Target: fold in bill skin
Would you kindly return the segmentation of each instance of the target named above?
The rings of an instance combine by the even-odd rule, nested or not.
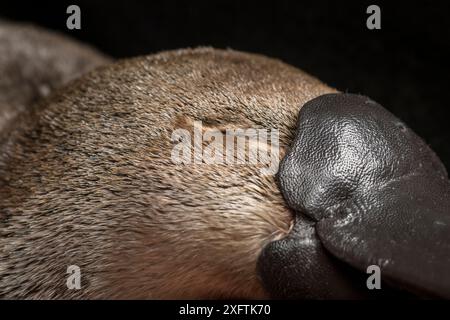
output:
[[[281,162],[277,178],[282,193],[289,207],[297,213],[296,224],[289,236],[268,245],[260,256],[259,269],[265,285],[273,296],[293,298],[303,296],[314,298],[352,298],[364,295],[365,282],[352,281],[353,273],[340,264],[342,262],[365,273],[368,266],[375,265],[380,267],[382,280],[391,287],[407,291],[420,296],[450,298],[450,185],[444,165],[426,143],[403,123],[380,105],[365,96],[350,94],[326,94],[309,101],[300,110],[296,134],[289,150]]]

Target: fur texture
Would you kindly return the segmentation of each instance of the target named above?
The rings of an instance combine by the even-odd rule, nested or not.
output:
[[[13,23],[0,20],[0,131],[20,112],[30,107],[41,98],[47,96],[50,92],[98,66],[110,62],[110,59],[91,48],[53,32],[30,25]]]
[[[267,296],[257,276],[256,262],[262,248],[271,241],[284,236],[289,230],[293,219],[283,200],[272,176],[262,176],[258,167],[253,165],[175,165],[169,156],[175,142],[171,141],[172,130],[180,128],[192,129],[192,122],[198,120],[212,128],[278,128],[280,132],[281,156],[292,137],[299,108],[307,101],[317,96],[335,91],[308,75],[279,61],[256,55],[237,52],[203,48],[174,51],[122,61],[99,69],[73,82],[71,86],[53,95],[36,109],[19,120],[1,145],[0,173],[0,296],[6,298],[262,298]],[[78,264],[82,273],[82,290],[66,289],[66,267]]]

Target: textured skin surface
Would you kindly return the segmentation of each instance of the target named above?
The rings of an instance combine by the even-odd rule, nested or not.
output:
[[[173,130],[181,128],[192,131],[193,120],[202,121],[205,128],[277,128],[280,132],[280,157],[292,139],[299,106],[320,95],[336,91],[303,72],[274,59],[229,50],[197,49],[174,51],[122,61],[93,71],[47,99],[36,112],[23,118],[1,146],[0,169],[0,297],[56,298],[262,298],[267,296],[261,285],[256,268],[258,256],[266,244],[287,234],[292,222],[292,213],[286,206],[273,176],[262,176],[258,165],[175,165],[169,156],[174,145],[171,136]],[[66,287],[66,267],[72,264],[80,265],[82,272],[82,291],[69,291]]]
[[[69,39],[59,34],[30,25],[13,23],[0,20],[0,130],[21,111],[25,110],[41,98],[47,96],[50,92],[59,87],[100,65],[110,62],[110,59],[93,49],[74,40]]]
[[[325,251],[315,231],[315,222],[307,217],[297,214],[294,226],[290,233],[283,239],[269,243],[263,250],[259,259],[258,267],[265,286],[274,298],[291,299],[354,299],[367,298],[362,286],[366,285],[364,279],[358,278],[357,274]]]
[[[366,97],[352,94],[327,94],[309,101],[300,111],[296,135],[290,149],[280,164],[278,176],[279,184],[287,204],[297,212],[296,226],[289,237],[273,243],[264,250],[260,264],[266,285],[274,296],[284,296],[303,290],[310,282],[311,275],[321,274],[311,294],[324,295],[322,287],[328,280],[327,275],[322,272],[324,248],[339,259],[362,271],[372,264],[380,265],[383,280],[398,287],[425,296],[450,297],[450,184],[444,167],[433,151],[403,123],[378,104]],[[296,262],[311,256],[307,251],[308,241],[316,243],[318,238],[324,246],[316,250],[311,268],[307,270],[291,261],[290,253],[295,252],[299,257]],[[306,217],[314,221],[315,233],[311,226],[311,235],[304,240],[305,229],[297,226],[303,224]],[[291,290],[287,293],[275,283],[290,283]],[[331,295],[335,297],[353,296],[347,292],[339,290]],[[270,275],[264,273],[274,265],[280,266],[280,272],[272,271]]]

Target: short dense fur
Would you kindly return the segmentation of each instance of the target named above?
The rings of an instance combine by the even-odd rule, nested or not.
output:
[[[7,124],[20,112],[27,109],[31,105],[57,88],[100,65],[107,63],[110,59],[91,48],[76,41],[66,38],[59,34],[30,25],[14,23],[0,20],[0,131]]]
[[[335,91],[297,69],[272,59],[228,50],[198,49],[174,51],[123,61],[100,69],[74,82],[70,87],[55,94],[38,108],[18,121],[1,146],[0,175],[0,296],[8,298],[257,298],[267,297],[256,272],[256,262],[263,246],[287,233],[292,223],[292,217],[277,188],[273,176],[262,176],[258,167],[251,165],[175,165],[169,156],[175,142],[171,141],[172,130],[180,128],[192,129],[193,120],[202,121],[204,126],[219,128],[279,128],[281,149],[285,148],[291,140],[300,106],[316,96]],[[66,267],[77,264],[82,270],[82,290],[66,289]]]

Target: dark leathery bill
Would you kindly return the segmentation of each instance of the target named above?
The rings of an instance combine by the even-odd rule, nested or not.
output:
[[[280,188],[288,206],[297,213],[295,226],[288,236],[265,247],[260,257],[258,267],[265,286],[274,297],[285,298],[347,298],[364,297],[369,290],[365,286],[366,268],[370,265],[379,265],[381,272],[382,280],[390,286],[422,296],[450,298],[450,185],[444,165],[426,143],[402,122],[380,105],[365,96],[350,94],[326,94],[309,101],[300,109],[295,136],[290,148],[281,162],[277,177]]]

